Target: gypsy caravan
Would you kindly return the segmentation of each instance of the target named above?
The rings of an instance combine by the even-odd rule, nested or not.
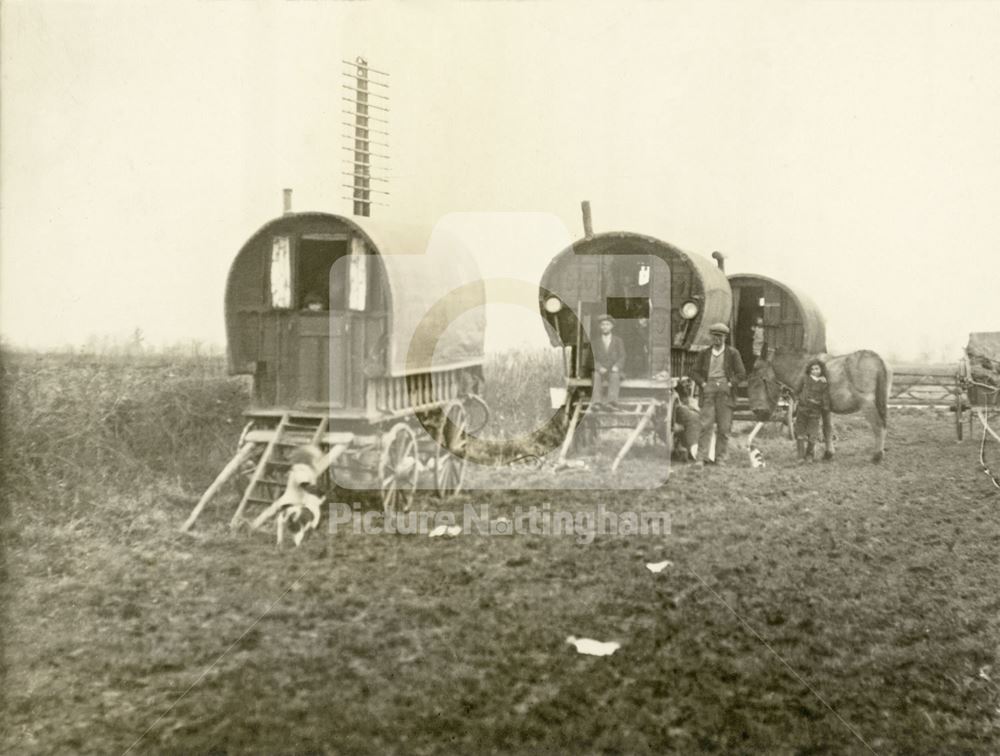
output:
[[[739,351],[748,370],[752,368],[755,359],[754,340],[756,327],[762,329],[758,336],[758,353],[766,357],[769,352],[788,351],[816,354],[827,352],[825,321],[818,307],[802,292],[774,279],[754,274],[737,274],[729,276],[733,305],[732,336],[733,346]]]
[[[485,335],[484,287],[473,259],[453,239],[427,230],[317,212],[288,213],[266,224],[245,243],[232,264],[226,288],[225,309],[229,372],[253,377],[252,403],[238,453],[202,498],[184,526],[186,530],[225,480],[242,470],[249,478],[231,524],[238,525],[247,507],[262,507],[277,499],[285,483],[289,451],[309,443],[323,450],[328,484],[378,491],[387,512],[408,508],[422,479],[444,497],[458,492],[463,483],[467,409],[485,410],[480,398]]]
[[[564,459],[582,418],[586,418],[585,431],[625,426],[633,431],[611,466],[614,470],[642,431],[652,428],[669,445],[674,378],[684,375],[697,352],[710,344],[709,327],[716,322],[728,322],[731,314],[730,286],[723,271],[714,264],[651,236],[622,231],[587,235],[554,257],[543,274],[539,291],[539,308],[552,344],[564,350],[565,408],[569,421],[560,459]],[[596,338],[598,319],[609,315],[624,345],[625,357],[617,405],[605,406],[592,401],[594,364],[592,340]],[[585,206],[585,226],[590,226]]]

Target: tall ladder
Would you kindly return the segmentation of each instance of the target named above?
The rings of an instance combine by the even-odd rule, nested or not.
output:
[[[231,528],[237,528],[249,503],[268,506],[278,497],[272,494],[277,491],[282,491],[287,483],[287,473],[291,466],[286,456],[289,450],[307,444],[318,445],[326,432],[328,424],[328,417],[293,417],[288,413],[284,413],[258,461],[250,481],[245,490],[230,524]]]

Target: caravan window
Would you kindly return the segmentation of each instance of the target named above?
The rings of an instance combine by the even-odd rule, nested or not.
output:
[[[345,265],[337,262],[346,256],[348,249],[346,235],[317,233],[304,235],[299,240],[296,269],[297,275],[295,288],[299,307],[308,308],[310,302],[318,301],[322,302],[322,309],[345,310],[347,297],[347,283],[344,275]]]

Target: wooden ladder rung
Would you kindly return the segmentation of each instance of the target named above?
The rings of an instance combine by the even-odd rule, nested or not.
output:
[[[232,528],[237,527],[247,503],[255,491],[256,487],[263,477],[268,465],[272,460],[271,458],[285,428],[289,421],[289,415],[285,412],[280,420],[273,436],[261,456],[250,481],[233,516],[230,524]]]
[[[267,478],[261,477],[257,482],[258,485],[270,485],[277,486],[283,489],[286,486],[287,482],[286,480],[282,480],[271,478]]]

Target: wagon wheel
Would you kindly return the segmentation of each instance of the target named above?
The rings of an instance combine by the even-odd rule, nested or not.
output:
[[[419,474],[416,435],[405,423],[396,423],[383,438],[382,451],[378,469],[379,483],[385,516],[392,516],[400,511],[405,512],[409,510],[417,485]]]
[[[444,498],[458,494],[462,487],[466,463],[465,455],[467,439],[467,416],[463,403],[455,401],[450,403],[444,408],[435,439],[437,443],[434,470],[435,486],[439,497]]]
[[[481,432],[486,426],[490,418],[489,408],[484,399],[477,394],[471,394],[464,399],[464,408],[466,415],[466,433],[474,436]]]

